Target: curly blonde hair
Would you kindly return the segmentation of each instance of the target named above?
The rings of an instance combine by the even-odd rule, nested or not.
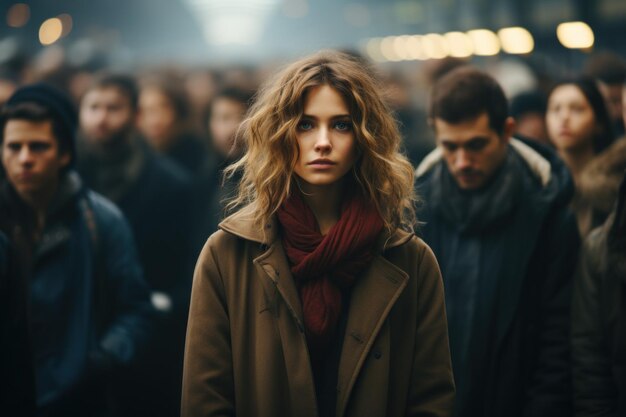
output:
[[[413,184],[414,178],[413,167],[400,151],[401,139],[396,122],[383,99],[380,86],[365,63],[344,53],[332,51],[323,51],[295,62],[288,66],[261,88],[238,133],[238,141],[242,141],[245,151],[244,156],[225,170],[226,176],[231,176],[237,171],[242,170],[242,176],[237,196],[229,203],[229,208],[247,206],[260,227],[268,222],[289,195],[299,152],[296,136],[297,126],[303,114],[305,95],[313,87],[327,85],[336,90],[345,100],[351,115],[359,157],[353,170],[354,175],[364,194],[377,208],[388,230],[398,227],[411,228],[415,223],[414,205],[416,200]]]

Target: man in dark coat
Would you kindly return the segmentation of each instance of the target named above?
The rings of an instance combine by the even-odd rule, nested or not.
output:
[[[0,215],[2,232],[14,249],[9,252],[9,261],[20,272],[12,277],[12,304],[18,306],[13,326],[18,330],[14,336],[24,341],[23,350],[11,358],[24,364],[22,392],[13,386],[14,393],[26,399],[30,396],[28,374],[34,368],[37,416],[106,416],[109,390],[115,378],[123,376],[119,372],[131,365],[147,342],[153,313],[148,289],[143,280],[130,230],[121,212],[109,201],[84,187],[79,176],[73,171],[76,113],[68,97],[44,83],[19,88],[8,101],[0,116],[0,142],[2,146],[2,164],[7,175],[0,185]],[[23,355],[31,349],[30,364]],[[23,411],[18,409],[5,415],[19,415]],[[18,307],[23,301],[28,307],[25,312]]]
[[[507,101],[500,86],[489,76],[471,67],[464,67],[451,72],[437,82],[432,91],[430,116],[439,147],[425,158],[417,170],[418,192],[424,201],[420,231],[440,262],[445,287],[452,360],[457,390],[455,415],[463,417],[570,416],[571,398],[569,351],[569,300],[579,239],[574,219],[567,207],[573,194],[572,180],[565,167],[552,152],[540,145],[511,138],[515,123],[507,114]]]
[[[592,231],[585,241],[578,273],[575,281],[572,314],[572,344],[575,416],[580,417],[602,416],[615,417],[626,415],[626,217],[626,176],[624,176],[620,188],[616,206],[604,225]]]
[[[78,145],[78,169],[88,185],[116,203],[127,217],[136,238],[139,256],[146,280],[152,289],[152,302],[160,313],[157,325],[157,336],[149,353],[136,371],[136,380],[129,383],[128,406],[137,408],[132,415],[169,416],[178,413],[182,375],[184,340],[194,260],[191,248],[192,242],[193,211],[191,182],[184,170],[166,158],[154,152],[136,131],[135,126],[138,113],[138,88],[133,78],[119,74],[102,74],[93,83],[82,98],[80,109],[81,136]]]

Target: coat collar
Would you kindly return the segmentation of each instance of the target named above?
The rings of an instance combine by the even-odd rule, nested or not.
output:
[[[278,223],[274,215],[266,225],[261,225],[254,220],[254,208],[250,205],[243,208],[225,219],[219,224],[219,228],[243,239],[258,243],[266,246],[270,246],[279,238]],[[379,236],[376,246],[381,252],[391,248],[399,246],[409,241],[414,234],[399,228],[392,233],[384,232]]]
[[[522,158],[526,163],[533,174],[541,183],[542,187],[546,187],[550,181],[551,177],[551,166],[549,161],[531,147],[520,140],[515,138],[511,138],[510,145]],[[415,175],[418,179],[432,169],[436,165],[443,160],[443,153],[440,147],[436,147],[431,153],[426,156],[415,171]]]

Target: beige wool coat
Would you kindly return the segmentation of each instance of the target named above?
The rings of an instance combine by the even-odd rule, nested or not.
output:
[[[219,231],[209,238],[199,257],[194,276],[186,344],[182,399],[182,417],[220,416],[297,417],[313,417],[318,416],[314,383],[304,331],[301,304],[275,222],[260,230],[246,213],[241,211],[221,222]],[[437,262],[429,247],[414,235],[398,230],[391,236],[380,236],[376,256],[352,288],[347,325],[340,359],[337,386],[336,417],[450,416],[453,404],[454,388],[449,351],[442,281]]]

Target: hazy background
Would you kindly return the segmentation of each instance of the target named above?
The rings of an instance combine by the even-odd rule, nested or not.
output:
[[[79,63],[97,58],[111,60],[118,66],[172,63],[225,65],[235,63],[253,64],[269,60],[285,60],[327,47],[357,50],[367,55],[367,43],[370,39],[398,35],[444,34],[451,31],[467,31],[475,29],[488,29],[495,32],[504,27],[521,26],[533,35],[534,47],[531,53],[522,55],[521,59],[552,59],[556,65],[578,65],[591,50],[610,50],[625,55],[626,44],[626,1],[622,0],[374,0],[69,0],[35,0],[23,2],[28,8],[28,19],[23,19],[24,12],[8,14],[17,2],[2,0],[0,10],[0,62],[16,48],[33,57],[51,47],[42,45],[39,38],[40,27],[45,20],[63,15],[71,18],[71,29],[64,25],[65,36],[52,45],[65,48],[70,58]],[[558,24],[570,21],[585,21],[594,33],[594,46],[585,50],[569,50],[559,43],[555,32]]]

